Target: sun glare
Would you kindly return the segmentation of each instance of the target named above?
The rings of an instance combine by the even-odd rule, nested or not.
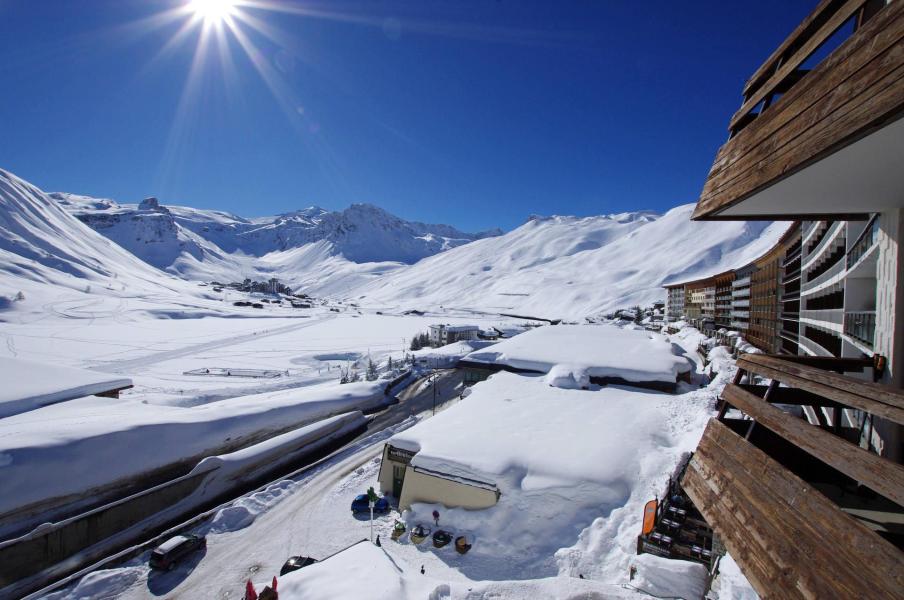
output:
[[[233,14],[237,0],[189,0],[188,7],[196,17],[202,19],[205,23],[216,24],[220,23],[230,18]]]

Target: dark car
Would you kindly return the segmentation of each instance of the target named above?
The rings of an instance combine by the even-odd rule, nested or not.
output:
[[[290,572],[292,572],[318,562],[316,559],[310,557],[300,556],[291,556],[282,567],[279,573],[280,577]]]
[[[351,509],[352,513],[369,512],[368,494],[361,494],[354,499],[351,505]],[[375,502],[374,511],[376,513],[385,513],[389,511],[390,507],[389,503],[385,498],[381,497]]]
[[[193,535],[178,535],[169,539],[152,551],[149,563],[150,567],[155,569],[168,570],[173,569],[178,562],[191,553],[206,547],[206,540],[203,536]]]

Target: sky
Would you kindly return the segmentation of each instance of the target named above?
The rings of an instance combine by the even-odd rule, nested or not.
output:
[[[0,166],[49,191],[64,191],[131,202],[153,195],[165,203],[229,211],[247,217],[277,214],[315,205],[334,210],[359,202],[373,203],[405,219],[451,224],[468,231],[515,228],[533,214],[593,215],[645,209],[662,211],[697,199],[732,114],[740,105],[742,84],[813,8],[816,0],[760,0],[755,7],[736,1],[523,0],[448,0],[331,2],[239,0],[227,24],[195,14],[189,0],[0,0]]]

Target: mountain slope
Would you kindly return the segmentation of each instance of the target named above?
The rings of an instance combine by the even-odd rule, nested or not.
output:
[[[478,241],[423,260],[409,268],[394,273],[355,290],[357,298],[379,305],[407,308],[431,309],[441,306],[497,312],[514,312],[536,316],[575,318],[637,304],[645,304],[664,299],[663,282],[703,276],[742,265],[768,250],[784,232],[788,225],[751,222],[693,222],[690,217],[694,204],[678,206],[656,220],[643,213],[584,218],[562,217],[532,220],[504,236]]]
[[[146,264],[116,244],[98,234],[61,208],[59,204],[36,187],[0,168],[0,279],[14,289],[16,284],[13,278],[39,283],[45,283],[81,290],[94,283],[119,289],[127,284],[133,288],[158,291],[177,282]]]

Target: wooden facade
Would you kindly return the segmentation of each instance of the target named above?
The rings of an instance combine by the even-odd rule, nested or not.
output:
[[[751,275],[750,314],[750,323],[747,336],[749,341],[766,352],[775,354],[778,350],[778,343],[779,321],[778,317],[779,303],[780,264],[784,253],[784,246],[781,241],[766,254],[755,262],[755,268]]]
[[[840,418],[842,411],[856,409],[904,424],[904,391],[848,377],[819,367],[861,370],[866,364],[849,359],[803,357],[793,361],[769,355],[747,355],[738,360],[738,376],[724,390],[718,418],[711,420],[681,479],[682,487],[717,534],[759,595],[765,598],[901,598],[904,579],[904,467],[857,445]],[[779,405],[815,408],[832,418],[813,425]],[[768,385],[742,384],[744,373],[772,380]]]
[[[753,211],[745,204],[729,216],[723,213],[743,200],[897,120],[904,114],[904,2],[897,0],[885,4],[884,0],[822,0],[814,11],[765,62],[744,87],[744,102],[729,124],[730,138],[718,152],[693,216],[697,219],[772,219],[774,215]],[[844,26],[849,24],[854,32],[810,72],[802,68],[809,57]],[[844,216],[834,210],[836,218],[864,217],[852,204],[850,214]]]

